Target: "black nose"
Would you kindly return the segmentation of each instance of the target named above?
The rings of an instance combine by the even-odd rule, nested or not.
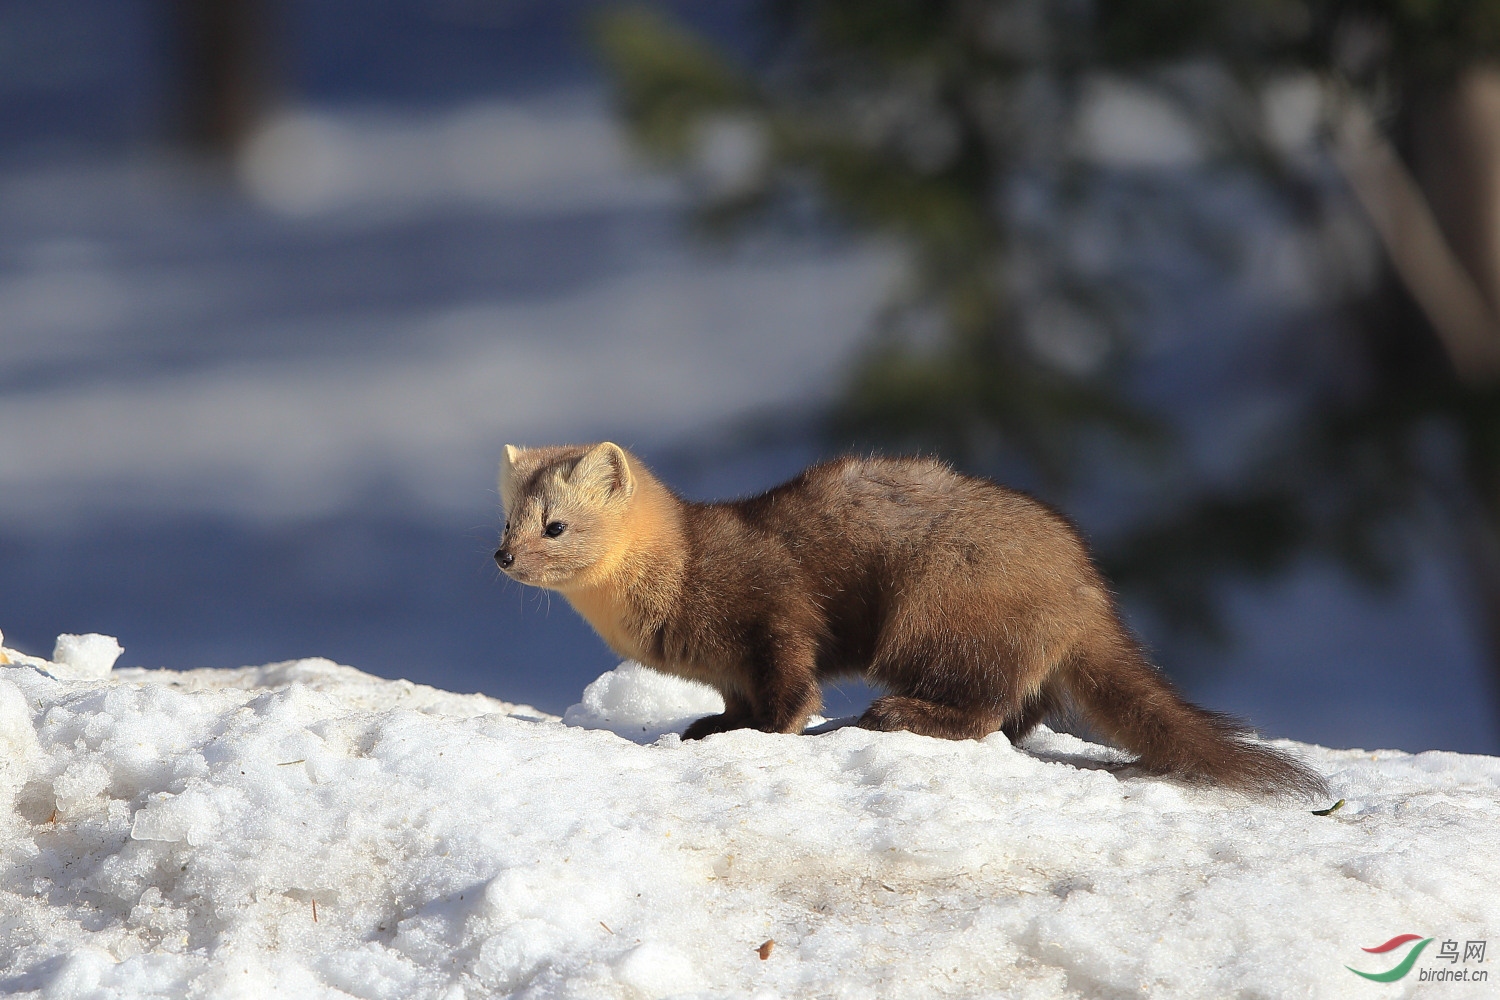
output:
[[[514,555],[508,550],[501,548],[496,551],[494,555],[495,560],[501,569],[508,569],[514,562]]]

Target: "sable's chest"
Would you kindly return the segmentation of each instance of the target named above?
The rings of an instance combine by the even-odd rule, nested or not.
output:
[[[641,662],[648,662],[637,629],[629,619],[625,610],[625,604],[612,592],[602,589],[584,591],[570,592],[565,595],[569,602],[611,648],[622,656]]]

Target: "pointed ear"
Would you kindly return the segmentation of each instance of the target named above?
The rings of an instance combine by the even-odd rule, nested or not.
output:
[[[523,450],[507,443],[504,448],[499,471],[499,487],[503,506],[508,511],[512,511],[517,492],[522,484],[522,474],[516,467],[522,460]]]
[[[612,443],[606,442],[594,446],[579,459],[567,477],[568,484],[572,487],[593,492],[602,497],[613,499],[628,499],[633,493],[635,482],[630,460],[624,450]]]

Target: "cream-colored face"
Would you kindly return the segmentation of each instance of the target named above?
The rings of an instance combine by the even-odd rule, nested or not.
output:
[[[627,455],[617,446],[608,443],[592,446],[531,449],[507,447],[499,481],[507,518],[496,561],[510,577],[526,584],[560,590],[588,582],[591,576],[622,544],[623,520],[634,485]]]

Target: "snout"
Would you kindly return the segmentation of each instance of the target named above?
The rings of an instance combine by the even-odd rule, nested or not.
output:
[[[502,547],[494,553],[494,558],[498,566],[503,570],[509,569],[513,564],[515,560],[515,555],[506,548]]]

